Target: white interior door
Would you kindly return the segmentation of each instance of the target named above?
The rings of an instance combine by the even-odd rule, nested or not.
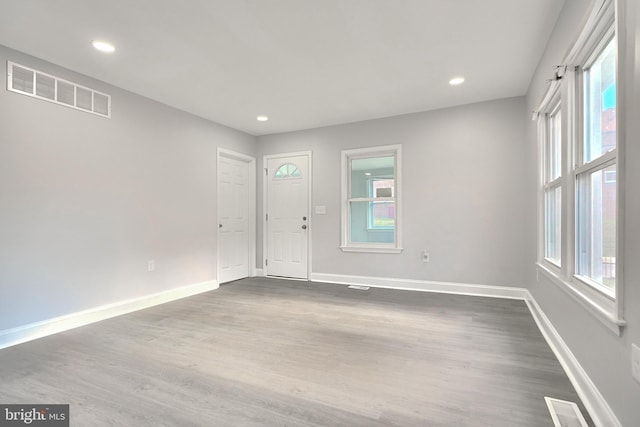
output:
[[[309,154],[286,157],[271,158],[267,159],[267,250],[266,268],[268,276],[277,276],[295,278],[308,279],[308,240],[310,223],[309,214]]]
[[[250,212],[250,163],[245,161],[219,154],[218,160],[218,283],[228,282],[249,276],[250,270],[249,264],[250,256],[250,226],[249,222]]]

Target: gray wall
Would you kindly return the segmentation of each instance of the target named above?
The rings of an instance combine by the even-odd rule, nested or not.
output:
[[[526,158],[526,114],[524,98],[512,98],[454,108],[297,132],[258,137],[259,163],[263,155],[308,150],[313,151],[312,204],[327,206],[327,215],[312,215],[312,230],[313,272],[516,286],[524,286],[527,260],[525,255],[528,217],[536,214],[525,209],[527,200],[535,197],[535,190],[522,191],[528,182],[521,170],[530,160]],[[402,143],[404,251],[400,254],[343,253],[340,249],[340,150]],[[259,222],[258,266],[262,265],[262,228]],[[431,255],[431,263],[422,263],[421,250],[428,250]],[[258,208],[262,208],[262,196],[259,190]],[[261,173],[257,187],[262,188]]]
[[[255,137],[210,122],[0,46],[0,81],[6,81],[6,60],[11,60],[112,95],[112,119],[107,119],[0,89],[0,118],[2,124],[0,149],[0,330],[216,278],[216,147],[224,147],[255,156]],[[148,274],[146,262],[150,259],[156,260],[156,270]]]
[[[626,116],[626,123],[620,117],[618,130],[626,131],[626,167],[624,174],[627,190],[624,197],[625,213],[625,253],[623,259],[625,280],[624,291],[626,328],[621,338],[615,335],[564,292],[540,275],[540,282],[536,281],[534,264],[535,260],[535,233],[527,235],[529,260],[527,264],[529,288],[535,298],[614,411],[624,426],[640,426],[640,384],[631,378],[630,348],[632,343],[640,344],[640,264],[637,257],[640,252],[640,169],[636,164],[640,156],[640,122],[640,44],[640,6],[636,0],[622,0],[628,11],[622,16],[627,28],[625,61],[627,60],[625,90],[626,98],[620,108]],[[591,7],[592,0],[567,0],[551,39],[534,77],[527,98],[528,109],[533,110],[541,99],[545,90],[545,79],[552,77],[552,66],[559,63],[574,41]],[[528,126],[529,158],[535,159],[536,135],[535,123],[531,120]],[[535,165],[531,159],[528,177],[530,188],[536,188]],[[528,210],[536,210],[535,200],[528,200]],[[534,231],[536,225],[532,223],[527,228]]]

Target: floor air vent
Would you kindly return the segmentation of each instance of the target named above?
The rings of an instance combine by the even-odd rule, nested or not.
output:
[[[588,426],[576,403],[552,398],[544,397],[552,417],[555,427],[588,427]]]
[[[349,285],[348,287],[349,289],[362,290],[369,290],[370,288],[369,286],[359,285]]]

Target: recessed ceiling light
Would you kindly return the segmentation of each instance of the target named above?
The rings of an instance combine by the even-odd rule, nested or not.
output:
[[[104,53],[112,53],[115,51],[115,47],[111,43],[101,40],[94,40],[92,43],[93,47],[97,50]]]
[[[259,121],[264,122],[268,121],[270,119],[266,116],[264,115],[260,115],[255,118]]]
[[[371,176],[371,173],[369,172],[365,172],[365,174],[363,175],[370,176]]]
[[[462,77],[454,77],[456,78],[452,78],[449,82],[450,85],[455,86],[462,84],[466,80]]]

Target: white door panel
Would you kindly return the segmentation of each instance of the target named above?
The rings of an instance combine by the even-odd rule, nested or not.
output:
[[[222,156],[218,158],[218,187],[219,191],[218,208],[218,230],[219,252],[218,261],[219,265],[218,280],[222,283],[250,276],[249,274],[249,163],[239,160]]]
[[[305,155],[286,157],[272,158],[267,161],[267,267],[267,275],[308,279],[308,266],[309,204],[309,156]]]

